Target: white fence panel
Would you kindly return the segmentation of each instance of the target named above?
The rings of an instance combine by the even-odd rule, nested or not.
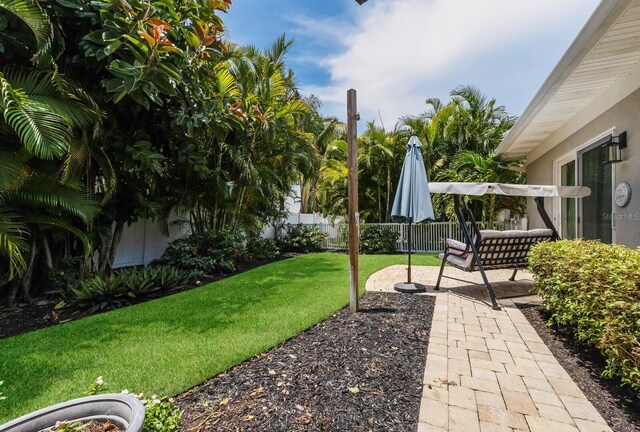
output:
[[[434,223],[416,224],[412,224],[412,251],[419,252],[440,252],[444,250],[446,239],[449,238],[464,241],[462,232],[457,222],[432,222]],[[322,234],[326,232],[327,236],[323,241],[321,245],[322,249],[348,249],[348,224],[340,223],[342,224],[306,224],[309,226],[316,226]],[[393,231],[399,233],[398,250],[404,252],[408,251],[408,224],[390,223],[383,223],[381,224],[367,224],[371,225],[384,226]],[[493,229],[500,230],[520,229],[517,222],[504,222],[494,223]],[[478,223],[480,229],[485,229],[487,223]]]
[[[125,226],[123,232],[121,240],[116,251],[113,267],[117,268],[141,265],[147,265],[152,261],[160,257],[170,242],[188,235],[190,230],[187,226],[181,225],[174,225],[170,226],[170,234],[167,238],[162,232],[162,228],[158,221],[153,221],[149,219],[142,219],[129,226]]]

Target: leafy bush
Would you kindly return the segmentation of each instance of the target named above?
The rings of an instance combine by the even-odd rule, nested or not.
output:
[[[64,303],[83,309],[88,309],[92,312],[120,306],[136,300],[150,298],[160,293],[166,294],[180,290],[193,285],[196,281],[202,277],[202,271],[188,271],[166,266],[138,268],[123,269],[114,273],[107,279],[97,276],[81,281],[75,280],[58,292]]]
[[[529,266],[534,275],[536,289],[544,300],[544,307],[550,314],[550,323],[569,327],[577,339],[597,348],[606,359],[607,365],[603,373],[605,377],[619,376],[623,383],[631,385],[635,389],[640,389],[640,251],[617,245],[608,245],[596,241],[576,240],[567,240],[555,242],[544,242],[532,248],[529,257]]]
[[[242,235],[225,231],[216,233],[212,232],[197,233],[173,242],[169,245],[159,260],[153,263],[168,265],[183,269],[198,270],[207,274],[222,273],[227,273],[235,271],[237,262],[244,260],[247,256],[247,252]]]
[[[257,260],[267,260],[274,259],[280,255],[280,250],[275,240],[270,238],[258,238],[252,240],[247,244],[247,248],[249,256]]]
[[[137,395],[145,407],[145,416],[143,432],[176,432],[180,430],[180,422],[183,412],[175,403],[173,398],[161,397],[154,395],[147,399],[142,395]]]
[[[297,225],[287,225],[285,234],[276,241],[282,252],[291,252],[306,253],[320,250],[322,241],[327,237],[327,233],[321,233],[317,227],[313,226],[307,226],[301,224]]]
[[[361,226],[360,239],[360,252],[364,254],[392,254],[397,252],[397,244],[399,237],[399,233],[393,231],[386,226],[365,224]]]

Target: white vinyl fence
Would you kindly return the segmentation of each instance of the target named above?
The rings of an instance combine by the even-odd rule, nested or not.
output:
[[[462,233],[457,222],[435,222],[423,224],[412,225],[412,250],[418,252],[440,252],[444,250],[445,246],[445,239],[451,238],[463,241]],[[347,249],[348,239],[348,224],[308,224],[308,226],[316,226],[322,233],[326,233],[327,237],[323,241],[321,247],[324,249]],[[367,224],[387,227],[391,230],[399,233],[398,248],[399,251],[408,251],[408,224],[390,223],[384,223],[382,224]],[[518,222],[499,222],[494,224],[493,229],[500,230],[520,229]],[[479,228],[486,229],[486,223],[479,223]]]

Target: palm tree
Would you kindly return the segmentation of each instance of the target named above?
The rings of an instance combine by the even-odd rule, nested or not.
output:
[[[452,100],[451,105],[455,108],[445,129],[450,139],[457,144],[457,151],[468,150],[483,154],[489,154],[494,151],[506,132],[513,126],[515,119],[507,114],[505,107],[496,105],[496,99],[489,99],[476,88],[472,86],[459,86],[451,92]]]
[[[437,181],[462,182],[511,183],[516,184],[525,183],[525,177],[523,173],[513,169],[521,166],[521,162],[511,161],[505,159],[500,155],[485,156],[471,151],[463,151],[455,157],[450,167],[437,174]],[[476,205],[474,213],[479,220],[487,221],[489,226],[492,227],[497,213],[503,209],[508,209],[521,214],[526,205],[522,198],[495,195],[491,194],[472,198]],[[440,195],[434,198],[436,206],[445,204],[447,214],[451,219],[455,218],[452,203],[443,196]]]
[[[90,196],[78,181],[62,163],[62,158],[68,155],[77,130],[84,129],[100,121],[100,113],[91,106],[65,90],[68,85],[61,76],[54,71],[38,71],[6,68],[0,72],[0,86],[2,90],[0,101],[0,173],[0,268],[7,268],[8,278],[1,283],[13,282],[8,298],[9,303],[15,302],[19,281],[23,291],[24,299],[29,300],[32,276],[39,253],[44,252],[46,264],[51,267],[52,261],[48,238],[49,233],[53,230],[61,230],[74,234],[88,247],[86,236],[74,225],[74,221],[87,223],[96,215],[97,207]]]

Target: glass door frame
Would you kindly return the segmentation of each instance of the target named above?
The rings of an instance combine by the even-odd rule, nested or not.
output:
[[[566,154],[554,161],[553,176],[553,185],[562,186],[562,167],[567,164],[573,162],[575,163],[575,173],[574,184],[579,185],[578,181],[577,150]],[[566,239],[568,234],[564,232],[564,224],[563,219],[565,215],[562,214],[562,198],[558,197],[553,197],[553,221],[557,231],[562,239]],[[581,237],[580,221],[581,219],[581,208],[577,204],[576,209],[576,233],[578,237]]]
[[[582,175],[583,168],[582,155],[591,150],[602,145],[607,139],[609,135],[614,134],[615,129],[611,129],[609,132],[591,141],[590,144],[583,146],[576,151],[576,173],[579,186],[584,184]],[[611,164],[611,208],[610,219],[611,241],[612,244],[616,244],[616,213],[615,196],[616,174],[615,164]],[[584,218],[582,206],[582,200],[578,198],[578,204],[577,206],[579,218],[578,227],[578,233],[580,237],[583,237],[583,226],[582,222]]]

